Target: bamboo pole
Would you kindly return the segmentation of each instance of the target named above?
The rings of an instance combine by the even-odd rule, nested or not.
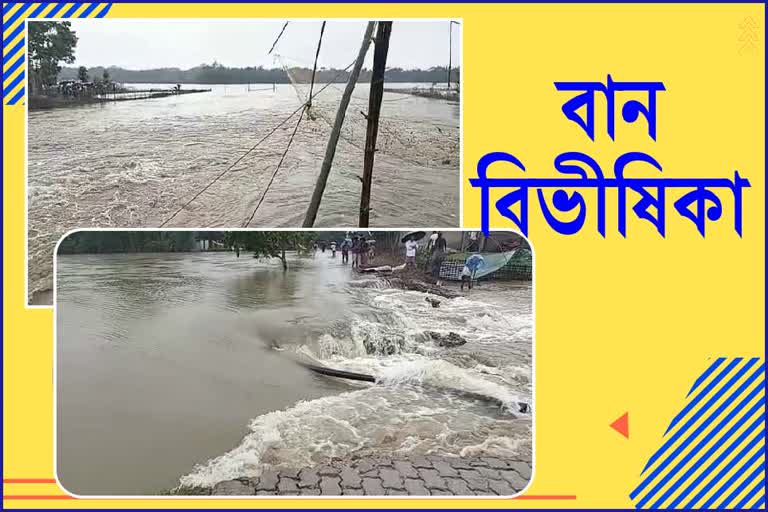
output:
[[[328,141],[320,172],[317,179],[311,200],[301,227],[313,227],[331,168],[342,125],[350,99],[361,70],[367,52],[371,42],[375,21],[370,21],[367,26],[355,65],[352,70],[338,108],[331,134]]]
[[[326,25],[326,21],[323,21],[321,26],[320,35],[318,42],[314,63],[309,94],[307,102],[307,109],[311,108],[312,104],[312,98],[316,72],[317,68],[317,64],[323,36]]]
[[[450,90],[451,66],[452,68],[452,31],[453,21],[449,21],[449,57],[447,75],[447,90],[451,91]]]
[[[384,83],[384,77],[390,37],[392,26],[392,21],[383,21],[378,23],[375,45],[373,65],[369,98],[369,106],[367,118],[367,126],[361,196],[359,218],[359,227],[369,227],[370,199],[373,167],[376,148],[380,110],[383,97]]]

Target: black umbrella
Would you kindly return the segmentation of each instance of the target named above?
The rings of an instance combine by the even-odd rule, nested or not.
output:
[[[415,232],[410,232],[405,235],[401,240],[402,244],[409,240],[413,240],[417,241],[420,240],[426,236],[426,233],[423,231],[413,231]]]

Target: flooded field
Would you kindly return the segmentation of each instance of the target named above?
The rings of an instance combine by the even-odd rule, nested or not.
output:
[[[423,293],[389,288],[387,282],[353,272],[329,251],[306,257],[291,256],[286,274],[277,261],[259,261],[246,254],[212,253],[60,256],[57,296],[57,472],[66,489],[80,494],[155,494],[182,484],[208,486],[227,479],[257,476],[266,468],[320,465],[330,457],[414,455],[481,456],[531,458],[531,415],[518,413],[518,402],[532,403],[532,292],[530,284],[484,282],[464,296],[442,300],[439,308],[432,307]],[[374,375],[376,384],[339,380],[310,373],[297,360]],[[468,340],[464,346],[442,348],[428,338],[427,332],[456,333]]]
[[[52,287],[52,252],[61,235],[75,227],[158,227],[302,104],[296,89],[290,85],[214,85],[212,92],[163,98],[29,112],[28,131],[28,293],[34,302],[45,302],[42,293]],[[389,92],[384,95],[371,201],[371,227],[457,226],[459,222],[459,104]],[[310,117],[305,118],[271,188],[250,222],[251,227],[300,226],[320,167],[343,84],[332,84],[318,95]],[[253,214],[296,125],[293,117],[169,222],[165,227],[241,227]],[[317,221],[316,226],[357,226],[364,145],[368,84],[358,84],[351,103]],[[414,84],[392,84],[408,88]]]

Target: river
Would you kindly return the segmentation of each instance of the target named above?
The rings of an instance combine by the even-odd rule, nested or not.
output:
[[[482,283],[467,295],[443,301],[434,309],[422,293],[389,288],[386,281],[354,273],[328,252],[302,257],[290,254],[289,271],[284,273],[279,262],[225,253],[86,255],[60,255],[57,294],[57,475],[70,492],[90,495],[155,494],[182,484],[208,486],[226,479],[257,475],[267,466],[310,466],[333,457],[424,454],[467,456],[531,457],[531,414],[517,414],[517,401],[532,402],[532,292],[530,284]],[[376,384],[343,381],[310,373],[296,362],[296,358],[376,376]],[[425,331],[456,332],[467,339],[466,345],[444,349],[427,340]]]
[[[44,303],[51,299],[42,293],[52,288],[51,254],[58,239],[70,229],[86,227],[160,227],[179,209],[302,104],[298,97],[305,92],[289,84],[277,85],[274,91],[271,84],[211,85],[184,84],[183,88],[212,88],[212,92],[30,112],[28,124],[28,291],[31,302]],[[374,227],[454,227],[459,225],[460,109],[456,103],[385,92],[373,182],[370,225]],[[166,227],[241,227],[253,213],[252,227],[295,227],[301,225],[322,161],[331,126],[344,84],[316,84],[311,118],[306,116],[264,201],[253,214],[291,137],[298,115],[286,123],[169,222]],[[315,226],[357,226],[366,122],[361,112],[367,111],[368,84],[358,84],[350,107]],[[154,88],[170,88],[172,84],[150,84]],[[387,84],[406,88],[415,84]]]

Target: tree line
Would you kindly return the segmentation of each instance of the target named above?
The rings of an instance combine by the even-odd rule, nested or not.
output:
[[[208,232],[211,234],[188,231],[162,231],[117,231],[113,232],[103,231],[81,231],[70,234],[59,244],[58,254],[81,254],[85,253],[94,254],[157,252],[188,252],[196,249],[201,239],[223,239],[223,233]]]
[[[86,70],[90,76],[103,76],[105,72],[114,81],[120,83],[184,83],[207,84],[242,84],[273,83],[282,84],[292,82],[283,68],[245,67],[241,68],[224,66],[215,62],[211,64],[205,64],[186,70],[175,68],[164,68],[141,70],[131,70],[118,67],[93,67]],[[385,82],[445,83],[447,79],[447,66],[437,66],[426,69],[406,69],[395,67],[388,69],[385,73]],[[348,72],[336,69],[321,68],[317,71],[315,81],[321,83],[335,82],[345,83],[349,76]],[[312,72],[311,68],[294,67],[289,70],[292,76],[300,82],[310,82]],[[76,80],[82,71],[75,67],[63,67],[58,74],[58,80]],[[361,83],[370,81],[371,70],[364,69],[359,79]],[[451,83],[458,83],[460,76],[460,69],[451,69]]]
[[[58,254],[90,254],[190,252],[204,250],[219,250],[234,251],[239,258],[241,252],[251,253],[254,258],[277,258],[281,260],[284,269],[287,269],[286,251],[308,252],[319,235],[315,232],[273,232],[259,231],[239,232],[205,231],[81,231],[70,234],[59,245]]]
[[[109,67],[98,66],[87,69],[83,66],[76,67],[68,66],[62,67],[61,63],[72,64],[75,60],[75,54],[78,38],[69,21],[30,21],[28,25],[28,81],[31,94],[36,95],[64,80],[96,81],[126,83],[179,83],[224,84],[291,83],[289,72],[295,81],[310,83],[313,70],[303,67],[292,67],[287,72],[284,68],[246,67],[229,67],[216,62],[200,65],[190,69],[164,68],[141,70],[131,70],[113,66]],[[407,69],[393,67],[385,71],[385,82],[409,82],[443,84],[448,80],[448,67],[436,66],[425,69]],[[349,79],[349,73],[342,70],[324,67],[317,70],[315,81],[321,83],[335,82],[344,83]],[[452,68],[450,78],[452,83],[460,83],[460,68]],[[359,79],[362,83],[370,81],[372,71],[364,68]]]

